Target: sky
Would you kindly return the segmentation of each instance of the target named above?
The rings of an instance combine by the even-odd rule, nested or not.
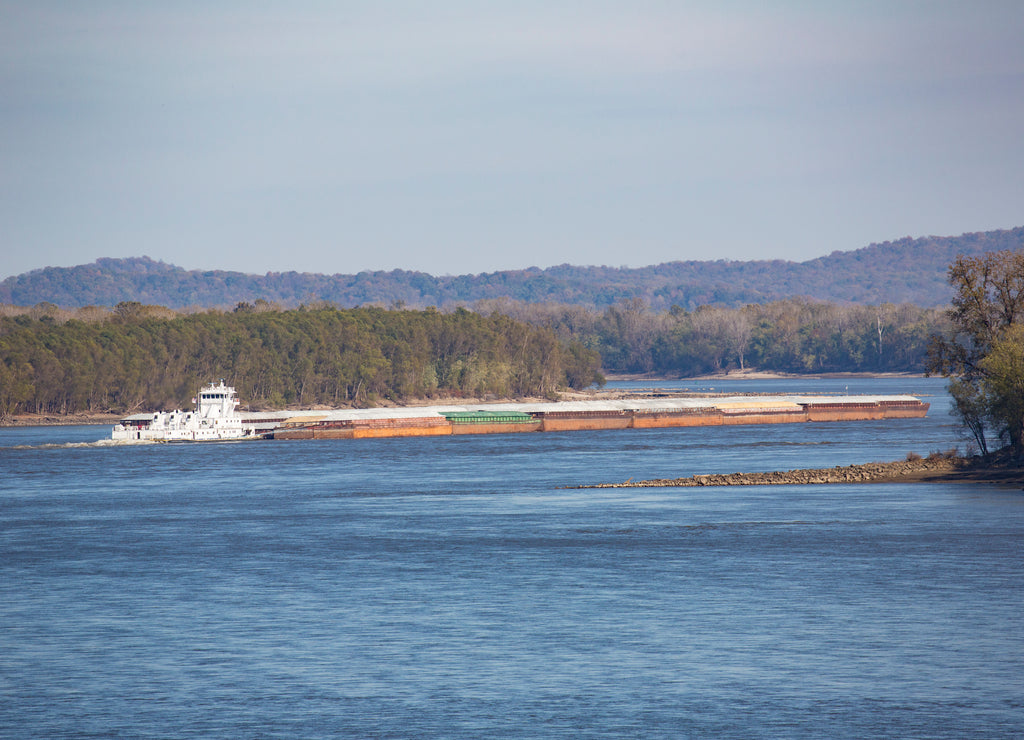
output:
[[[950,235],[1024,225],[1024,6],[1020,0],[927,1],[547,0],[542,2],[274,1],[0,0],[0,278],[47,266],[78,266],[102,257],[146,256],[189,269],[337,273],[401,269],[444,275],[569,264],[637,266],[692,259],[808,259],[907,236]]]

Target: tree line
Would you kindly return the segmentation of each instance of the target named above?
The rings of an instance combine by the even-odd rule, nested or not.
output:
[[[601,380],[598,354],[576,342],[560,340],[553,331],[497,314],[486,316],[460,308],[452,312],[388,310],[376,308],[342,309],[324,306],[282,311],[262,301],[240,304],[232,312],[208,311],[181,316],[169,309],[126,302],[109,311],[91,308],[69,313],[45,304],[27,312],[8,311],[0,319],[0,417],[23,412],[59,414],[183,407],[202,384],[223,376],[238,389],[239,398],[255,408],[318,404],[368,406],[382,401],[443,396],[552,396],[560,388],[583,388]]]
[[[950,321],[944,310],[904,304],[884,304],[877,306],[848,305],[793,299],[733,309],[707,305],[691,311],[675,306],[667,311],[655,311],[639,298],[615,304],[602,311],[558,304],[534,304],[507,300],[483,301],[473,305],[477,312],[502,315],[552,329],[563,341],[576,341],[599,353],[605,373],[634,373],[684,377],[750,367],[772,371],[796,373],[837,372],[924,372],[930,336],[946,331]]]
[[[946,312],[909,305],[856,306],[793,299],[735,309],[706,306],[691,312],[678,307],[658,312],[637,298],[599,310],[561,304],[534,304],[503,299],[476,303],[472,312],[461,307],[452,312],[337,308],[326,304],[287,310],[263,300],[239,303],[234,310],[182,314],[167,308],[125,301],[112,310],[95,307],[67,310],[45,302],[27,310],[8,307],[0,322],[0,415],[28,411],[54,413],[181,406],[201,383],[217,377],[229,378],[249,404],[266,407],[294,404],[357,405],[448,395],[508,397],[553,394],[559,387],[579,388],[603,380],[601,372],[686,376],[748,368],[795,373],[828,372],[924,371],[929,337],[948,328]]]

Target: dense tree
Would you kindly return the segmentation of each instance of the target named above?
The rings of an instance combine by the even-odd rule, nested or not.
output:
[[[958,256],[949,268],[949,281],[956,291],[949,313],[951,331],[933,337],[928,358],[928,371],[953,378],[949,388],[955,403],[954,409],[962,424],[971,434],[983,454],[988,454],[987,428],[993,431],[1012,449],[1018,459],[1024,452],[1024,328],[1024,252],[1004,250],[973,257]]]
[[[498,298],[480,302],[474,309],[409,311],[372,308],[342,310],[320,303],[285,312],[265,301],[237,304],[232,311],[182,314],[132,301],[111,309],[87,308],[70,311],[45,304],[22,310],[0,306],[0,415],[26,410],[51,412],[176,406],[193,396],[197,384],[218,377],[231,378],[245,401],[258,407],[291,404],[360,405],[449,394],[500,397],[552,394],[559,386],[584,387],[604,372],[689,376],[745,367],[787,372],[855,371],[923,371],[928,336],[944,331],[950,322],[941,310],[889,304],[875,307],[832,304],[796,299],[732,309],[713,306],[655,311],[637,298],[619,302],[603,310],[551,303],[527,303]]]
[[[663,375],[687,376],[748,367],[787,372],[834,372],[923,371],[929,335],[944,329],[948,321],[941,309],[924,309],[906,304],[874,307],[825,303],[796,299],[734,309],[706,305],[693,311],[677,306],[665,312],[653,311],[636,298],[613,305],[602,312],[577,306],[541,305],[509,301],[477,303],[477,311],[501,311],[520,320],[550,328],[564,341],[574,340],[600,353],[603,370],[614,373],[653,373]]]
[[[261,407],[287,404],[372,405],[380,399],[400,400],[413,397],[551,395],[560,387],[584,387],[601,380],[597,351],[559,340],[553,331],[498,315],[484,316],[462,309],[448,314],[437,311],[391,311],[371,308],[343,310],[321,306],[281,312],[247,307],[229,313],[213,312],[168,316],[166,309],[128,302],[120,305],[103,321],[57,321],[47,315],[0,316],[0,416],[23,411],[53,413],[183,406],[202,382],[221,377],[230,379],[245,402]]]

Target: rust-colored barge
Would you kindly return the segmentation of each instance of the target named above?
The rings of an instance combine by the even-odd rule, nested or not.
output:
[[[918,418],[925,417],[930,405],[912,396],[742,396],[718,398],[649,398],[476,406],[460,406],[293,412],[290,416],[282,412],[243,414],[243,423],[274,439],[340,439],[591,430],[636,429],[814,422],[858,421]]]

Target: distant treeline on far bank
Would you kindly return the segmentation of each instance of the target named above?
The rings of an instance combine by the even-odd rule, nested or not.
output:
[[[26,412],[58,414],[186,406],[199,384],[223,377],[236,387],[243,402],[259,408],[291,405],[369,406],[384,400],[399,402],[416,398],[553,396],[559,389],[582,388],[604,381],[602,373],[651,373],[668,376],[688,376],[740,367],[789,372],[922,372],[929,336],[947,328],[945,312],[908,305],[850,306],[793,299],[735,309],[712,307],[652,311],[641,300],[625,301],[601,310],[558,304],[538,304],[498,299],[475,303],[472,310],[390,310],[372,307],[341,309],[325,304],[285,310],[265,301],[238,304],[233,311],[180,312],[126,301],[111,309],[92,307],[65,311],[50,303],[28,308],[4,306],[0,314],[0,417]]]

